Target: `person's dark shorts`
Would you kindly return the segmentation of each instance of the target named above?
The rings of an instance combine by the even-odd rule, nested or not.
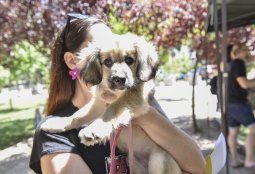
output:
[[[252,110],[249,104],[245,103],[236,103],[232,104],[229,104],[228,107],[228,127],[240,127],[238,126],[243,125],[247,127],[253,124],[255,124],[255,118]]]

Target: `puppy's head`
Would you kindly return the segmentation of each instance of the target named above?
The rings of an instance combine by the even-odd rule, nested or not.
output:
[[[123,35],[115,35],[105,44],[99,46],[98,44],[91,44],[87,47],[81,50],[79,54],[80,59],[83,60],[79,63],[79,67],[81,74],[81,78],[87,83],[94,85],[101,83],[100,85],[104,87],[115,91],[118,90],[124,90],[130,88],[134,86],[142,81],[147,81],[154,78],[159,65],[159,58],[155,48],[152,44],[146,41],[144,37],[140,37],[133,34],[128,33]]]
[[[102,83],[106,85],[113,90],[124,90],[130,88],[134,86],[142,81],[147,81],[154,78],[159,65],[159,58],[156,51],[154,46],[148,42],[142,37],[137,36],[133,34],[128,33],[123,35],[116,35],[114,44],[111,48],[109,47],[105,50],[100,50],[100,59],[102,67],[102,71],[103,75]]]
[[[137,65],[136,64],[136,53],[133,46],[126,41],[124,43],[123,37],[120,35],[115,35],[114,43],[110,46],[108,44],[108,47],[103,47],[103,49],[101,49],[100,55],[100,59],[102,67],[103,78],[102,81],[102,85],[107,87],[112,90],[116,91],[120,90],[124,90],[130,88],[135,85],[134,84],[135,82],[134,73],[136,70]]]

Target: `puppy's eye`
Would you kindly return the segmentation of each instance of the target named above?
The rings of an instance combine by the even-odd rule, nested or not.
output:
[[[110,58],[108,58],[104,60],[104,64],[108,67],[111,67],[113,62],[112,61]]]
[[[125,57],[125,61],[127,65],[131,65],[134,61],[135,60],[131,57],[127,57],[129,56]]]

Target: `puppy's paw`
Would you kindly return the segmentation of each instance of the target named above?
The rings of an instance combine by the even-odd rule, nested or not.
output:
[[[90,146],[101,142],[105,142],[110,136],[111,133],[113,129],[112,124],[109,122],[105,122],[101,119],[97,119],[88,126],[87,127],[82,129],[79,133],[79,137],[80,137],[82,143],[88,146]]]
[[[70,117],[60,117],[54,116],[52,117],[51,117],[47,119],[41,124],[40,129],[41,129],[47,132],[54,133],[58,133],[67,131],[71,129],[71,121],[72,121]]]
[[[82,143],[87,146],[92,146],[100,142],[100,140],[97,136],[96,138],[96,135],[90,132],[87,132],[85,127],[84,129],[80,130],[79,135],[78,135],[81,140],[81,144]]]

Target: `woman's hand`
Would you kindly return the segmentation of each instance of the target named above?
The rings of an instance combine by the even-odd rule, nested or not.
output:
[[[184,173],[204,174],[206,170],[206,166],[205,161],[199,148],[193,139],[184,132],[172,124],[168,119],[163,116],[156,110],[152,107],[150,107],[149,111],[145,114],[138,117],[133,120],[133,124],[138,124],[149,136],[153,141],[170,153],[177,162]]]

